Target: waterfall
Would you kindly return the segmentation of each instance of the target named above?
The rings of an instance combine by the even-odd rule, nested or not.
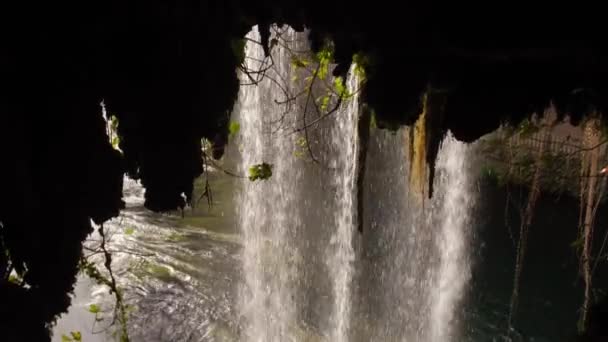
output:
[[[298,216],[293,214],[297,200],[299,172],[288,149],[294,143],[282,135],[273,133],[266,121],[275,120],[280,114],[272,102],[278,90],[266,79],[261,79],[258,74],[251,74],[252,78],[261,81],[256,85],[242,86],[239,96],[238,117],[240,127],[242,158],[240,172],[246,175],[250,166],[264,162],[272,164],[273,172],[271,180],[254,182],[246,180],[242,183],[244,187],[238,202],[240,225],[244,242],[242,259],[245,284],[240,293],[240,302],[241,313],[246,320],[245,339],[251,341],[287,341],[289,325],[294,321],[295,304],[292,297],[293,290],[290,283],[293,279],[295,270],[289,263],[290,259],[296,257],[297,250],[290,248],[289,231],[297,227]],[[245,62],[249,70],[261,70],[268,63],[259,44],[249,42],[246,47],[247,58]],[[289,60],[283,61],[286,56],[279,54],[275,61],[277,68],[289,67]],[[246,38],[257,42],[261,40],[257,30],[253,30]],[[253,83],[252,79],[241,74],[241,83]]]
[[[273,27],[274,46],[269,57],[265,57],[260,43],[260,35],[255,29],[248,34],[245,64],[249,74],[241,72],[241,88],[233,119],[239,121],[240,128],[238,146],[240,158],[240,172],[246,174],[250,166],[264,162],[273,165],[271,179],[255,181],[244,180],[238,200],[239,222],[243,239],[242,263],[244,283],[239,292],[239,308],[242,320],[242,339],[250,341],[301,341],[306,335],[336,341],[348,341],[351,300],[350,288],[352,280],[354,255],[352,238],[356,225],[356,203],[355,186],[357,142],[357,95],[350,96],[338,109],[304,135],[298,129],[308,124],[305,116],[319,118],[306,96],[293,96],[307,87],[307,74],[293,69],[294,54],[309,52],[307,36],[287,28]],[[352,68],[345,85],[351,92],[358,86]],[[307,151],[306,142],[310,145],[311,152]],[[263,76],[257,71],[266,69]]]
[[[432,327],[432,341],[448,341],[455,338],[454,317],[462,300],[470,275],[470,263],[467,253],[467,243],[472,222],[471,214],[473,202],[473,198],[469,173],[466,167],[468,149],[465,144],[457,142],[452,136],[448,136],[444,142],[439,154],[436,166],[438,177],[435,182],[439,203],[438,213],[439,217],[439,224],[432,228],[440,230],[436,239],[437,249],[440,255],[440,261],[435,288],[431,318],[433,322]]]
[[[336,171],[332,178],[336,183],[336,201],[339,205],[334,214],[335,233],[331,236],[329,263],[330,273],[333,277],[334,308],[333,313],[332,341],[341,342],[350,341],[348,334],[351,314],[351,282],[354,270],[353,265],[355,257],[353,246],[353,234],[356,228],[356,178],[358,147],[357,133],[358,105],[357,94],[338,112],[339,117],[331,132],[331,141],[337,153],[334,154],[332,166]],[[347,82],[347,89],[358,89],[357,78],[354,72],[354,67],[351,67]]]
[[[470,264],[467,252],[467,245],[471,232],[471,211],[474,201],[472,182],[468,168],[469,147],[457,141],[450,135],[445,138],[439,151],[434,182],[435,191],[432,200],[420,195],[420,188],[410,186],[410,172],[418,172],[411,167],[410,129],[402,129],[397,134],[379,130],[372,130],[368,154],[364,222],[366,228],[362,248],[365,252],[357,262],[360,268],[357,311],[364,323],[359,328],[357,341],[427,341],[436,342],[459,341],[461,331],[458,320],[462,315],[464,297],[470,275]]]
[[[246,176],[250,166],[264,162],[272,165],[273,174],[268,180],[251,181],[243,178],[236,205],[243,245],[240,257],[242,269],[238,308],[241,340],[259,342],[308,341],[457,341],[459,334],[458,320],[470,272],[467,250],[473,200],[467,164],[468,147],[448,135],[439,152],[434,183],[435,192],[432,200],[420,195],[420,189],[411,187],[411,179],[425,175],[414,175],[411,166],[412,156],[402,139],[411,137],[404,128],[399,134],[378,130],[372,130],[364,190],[364,216],[358,218],[356,188],[358,143],[357,128],[359,101],[356,91],[359,82],[351,65],[345,86],[352,93],[334,113],[325,117],[310,106],[305,90],[311,76],[294,67],[294,55],[310,53],[306,34],[274,26],[270,40],[270,56],[264,56],[257,28],[249,32],[244,64],[249,73],[240,72],[241,88],[232,118],[239,123],[240,129],[234,142],[238,157],[238,172]],[[363,220],[364,231],[360,253],[355,253],[357,220]],[[315,121],[309,132],[296,129]],[[311,84],[310,89],[319,90],[323,84]],[[419,157],[425,151],[415,151]],[[425,184],[422,178],[415,184]]]

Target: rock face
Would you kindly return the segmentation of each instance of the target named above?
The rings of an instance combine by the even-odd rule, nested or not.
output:
[[[607,61],[599,10],[589,7],[574,8],[556,4],[551,8],[536,9],[512,3],[503,8],[487,5],[451,8],[425,1],[404,6],[395,1],[378,1],[356,6],[353,2],[300,1],[296,3],[274,0],[241,3],[237,1],[108,1],[67,4],[51,3],[33,6],[19,1],[5,5],[0,15],[0,78],[4,85],[0,94],[0,131],[2,163],[0,170],[0,248],[1,298],[7,299],[0,310],[0,327],[8,341],[16,333],[33,334],[31,339],[20,335],[19,340],[37,340],[46,334],[46,324],[68,307],[82,240],[90,230],[90,218],[99,223],[117,214],[121,207],[122,173],[126,172],[141,179],[146,188],[146,207],[159,211],[182,207],[191,196],[193,179],[201,173],[201,137],[214,141],[218,158],[226,141],[228,117],[239,87],[235,69],[239,62],[233,46],[256,23],[267,41],[271,22],[290,24],[297,29],[310,28],[313,47],[319,48],[326,38],[335,41],[336,74],[345,74],[354,52],[366,57],[368,78],[364,101],[375,111],[380,127],[414,123],[420,112],[423,93],[428,90],[438,93],[432,124],[434,140],[428,142],[431,153],[443,131],[450,129],[459,140],[471,141],[496,128],[504,120],[517,121],[544,108],[553,101],[560,115],[569,114],[574,121],[591,110],[605,112]],[[99,106],[102,99],[119,121],[122,156],[108,145]],[[7,285],[8,273],[13,269],[24,275],[30,290]],[[32,307],[28,303],[36,303],[36,315],[19,312]]]

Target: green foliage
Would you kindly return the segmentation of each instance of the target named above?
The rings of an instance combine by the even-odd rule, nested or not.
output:
[[[62,334],[61,340],[62,338],[62,342],[81,342],[82,340],[82,336],[80,332],[78,331],[71,331],[69,336]]]
[[[111,144],[114,149],[118,149],[119,147],[119,145],[120,141],[118,136],[113,136],[112,139]]]
[[[269,179],[272,175],[272,165],[264,162],[264,163],[254,165],[249,168],[249,175],[248,177],[250,181],[263,180]]]
[[[100,308],[99,306],[95,304],[91,304],[90,306],[89,304],[89,309],[88,309],[90,313],[96,314],[100,312]]]
[[[306,142],[307,144],[306,138],[304,136],[300,136],[296,141],[296,145],[299,147],[303,148],[306,147]]]
[[[9,282],[14,284],[19,285],[22,283],[22,279],[19,276],[15,275],[10,275],[8,280]]]
[[[294,56],[291,57],[291,64],[294,69],[306,68],[310,63],[310,61],[308,61],[305,59],[294,55]]]
[[[126,236],[127,235],[132,235],[134,233],[135,229],[132,227],[127,227],[124,232]]]
[[[240,130],[240,125],[238,122],[230,120],[228,128],[229,132],[229,138],[233,138]]]
[[[318,104],[320,109],[323,111],[327,110],[331,97],[331,92],[328,92],[328,93],[322,96],[318,97],[316,101]]]
[[[347,98],[351,96],[349,93],[347,88],[343,81],[342,77],[336,77],[333,82],[334,88],[339,97]]]
[[[118,118],[114,115],[110,115],[108,119],[110,139],[111,139],[110,143],[115,150],[119,150],[120,139],[117,132],[118,128],[118,123],[119,125]]]
[[[307,144],[306,138],[304,136],[300,136],[295,142],[296,146],[296,148],[293,153],[293,155],[297,158],[302,158],[304,155],[304,149],[306,148]]]
[[[328,74],[330,64],[333,60],[333,45],[326,43],[324,47],[316,54],[316,59],[318,64],[318,68],[317,77],[322,80],[326,78]]]
[[[111,128],[112,132],[116,132],[118,128],[118,119],[115,115],[111,115],[108,120],[109,120],[110,126],[110,130]]]
[[[353,55],[353,63],[355,63],[355,66],[354,71],[360,81],[364,81],[366,78],[366,71],[369,67],[371,63],[369,58],[368,56],[361,53],[357,53]]]
[[[78,331],[74,331],[76,332],[71,332],[72,337],[74,340],[75,341],[82,341],[82,336],[80,332]]]
[[[112,289],[112,282],[107,278],[101,274],[101,273],[93,263],[84,258],[81,258],[79,268],[80,266],[80,270],[90,278],[94,280],[97,284],[109,286]]]
[[[121,290],[116,284],[112,275],[112,271],[110,267],[110,257],[106,255],[106,261],[105,265],[109,272],[111,279],[108,278],[101,274],[96,265],[83,256],[81,258],[79,262],[79,270],[98,283],[98,284],[107,286],[110,290],[110,294],[114,294],[115,298],[116,298],[115,317],[120,324],[120,340],[128,342],[129,340],[127,326],[128,313],[123,302],[123,295]],[[98,320],[97,315],[100,311],[99,306],[93,304],[89,306],[89,311],[96,315],[96,320]],[[72,335],[72,341],[79,341],[80,335]],[[105,249],[104,245],[102,243],[103,250],[105,254],[109,254]],[[103,231],[101,228],[100,231],[103,237]]]

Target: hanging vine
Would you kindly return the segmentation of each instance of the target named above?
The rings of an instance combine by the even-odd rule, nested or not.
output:
[[[93,248],[87,247],[86,249],[92,253],[82,256],[79,267],[82,272],[98,284],[106,286],[110,289],[110,294],[114,296],[115,301],[114,306],[114,312],[110,326],[119,323],[119,338],[121,342],[129,342],[129,337],[127,325],[129,307],[124,303],[123,292],[119,287],[112,268],[112,254],[107,246],[108,241],[103,224],[97,230],[101,238],[98,245]],[[99,270],[95,262],[91,261],[90,258],[100,253],[103,257],[103,263],[106,275]],[[100,311],[98,305],[91,305],[89,311],[95,314],[97,319],[97,315]]]
[[[598,176],[600,154],[602,153],[600,138],[600,122],[598,118],[593,118],[585,121],[584,130],[583,149],[581,161],[580,203],[579,222],[579,238],[577,239],[580,252],[580,270],[584,285],[584,294],[578,326],[579,332],[583,333],[587,330],[589,318],[588,315],[590,307],[594,300],[592,291],[593,281],[593,270],[595,266],[592,268],[593,259],[592,252],[595,221],[596,214],[605,188],[604,184]]]
[[[517,312],[519,301],[519,293],[527,244],[529,229],[534,216],[534,210],[541,191],[540,186],[540,182],[543,171],[543,156],[545,148],[545,143],[541,143],[536,154],[535,168],[529,192],[526,206],[521,218],[516,255],[515,272],[513,284],[513,288],[510,303],[510,308],[508,321],[509,329],[513,331],[514,323],[514,319]]]

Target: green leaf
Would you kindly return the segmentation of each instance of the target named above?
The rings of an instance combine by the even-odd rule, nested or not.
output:
[[[111,143],[111,144],[114,149],[118,149],[119,147],[120,140],[118,136],[116,135],[117,136],[113,136]]]
[[[235,136],[240,130],[240,125],[238,122],[234,121],[230,121],[228,129],[229,131],[229,137],[231,138]]]
[[[328,73],[328,69],[329,63],[328,61],[322,61],[319,66],[317,77],[320,79],[325,79]]]
[[[370,64],[370,58],[366,55],[359,53],[357,53],[353,55],[353,62],[355,65],[355,69],[354,67],[355,74],[359,79],[359,81],[364,81],[366,78],[366,69],[368,69]]]
[[[14,284],[20,285],[21,281],[20,277],[19,277],[15,275],[10,275],[8,281]]]
[[[272,164],[263,163],[262,164],[258,164],[254,165],[249,168],[249,177],[248,177],[250,181],[263,180],[269,179],[272,175]]]
[[[100,308],[99,306],[95,304],[91,304],[89,307],[89,312],[94,313],[92,314],[96,314],[100,312]]]
[[[124,233],[126,234],[124,235],[132,235],[134,233],[135,229],[132,227],[128,227],[129,228],[126,228]]]
[[[301,147],[305,147],[306,145],[306,141],[305,137],[301,136],[302,137],[299,137],[296,141],[297,146]]]
[[[329,103],[330,97],[331,96],[327,95],[323,97],[321,102],[320,109],[324,111],[327,110]]]
[[[347,93],[347,89],[343,81],[342,77],[336,77],[334,80],[333,84],[336,91],[340,97],[348,97]]]
[[[77,331],[70,332],[71,335],[74,341],[82,341],[82,337],[80,332],[78,331]]]
[[[70,337],[64,334],[62,334],[61,339],[62,342],[73,342],[74,340]]]
[[[291,59],[292,68],[293,67],[297,69],[298,68],[304,68],[308,66],[310,62],[304,59],[302,59],[296,56],[293,56]]]
[[[317,58],[320,63],[324,62],[328,62],[332,60],[333,56],[333,47],[329,44],[326,43],[325,45],[316,55]]]
[[[317,77],[321,79],[325,79],[328,74],[329,66],[333,59],[333,47],[330,42],[326,42],[325,46],[316,54],[316,58],[319,65],[318,66]]]
[[[118,119],[115,115],[111,115],[109,118],[110,123],[110,127],[113,132],[115,132],[118,128]]]

